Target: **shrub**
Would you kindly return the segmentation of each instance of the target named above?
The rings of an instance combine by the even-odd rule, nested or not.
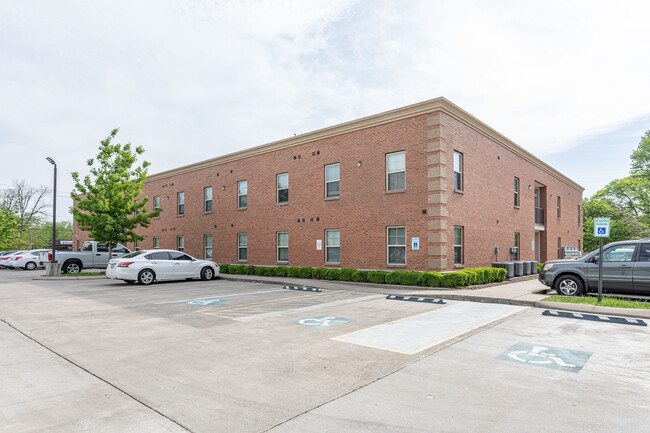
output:
[[[357,282],[360,281],[360,273],[358,270],[350,268],[344,268],[340,270],[340,274],[339,276],[340,280],[345,281]]]
[[[368,282],[368,271],[358,271],[359,273],[359,282]]]
[[[494,281],[499,281],[497,282],[504,281],[506,278],[507,274],[507,270],[502,268],[494,268],[495,272],[494,271],[495,277],[493,280]]]
[[[537,273],[539,274],[541,271],[543,267],[543,264],[541,263],[537,263]]]
[[[386,277],[386,283],[389,284],[412,285],[420,285],[424,277],[421,272],[407,271],[394,271],[389,273]]]
[[[313,268],[305,266],[306,267],[303,267],[299,268],[298,273],[300,278],[312,278],[313,272]]]
[[[321,268],[314,268],[312,271],[312,278],[317,279],[325,279],[325,273],[327,270],[327,268]]]
[[[390,272],[382,271],[370,271],[367,275],[367,280],[372,283],[379,284],[385,284],[386,282],[386,277],[389,273]]]
[[[255,275],[255,271],[256,267],[253,265],[249,265],[245,267],[246,269],[245,274],[250,275]]]
[[[465,278],[465,285],[471,285],[480,284],[481,278],[481,273],[475,269],[466,269],[459,272],[459,273],[463,274]]]
[[[442,287],[460,287],[466,285],[466,280],[465,275],[460,272],[452,272],[450,273],[443,274],[442,279]]]
[[[219,265],[220,273],[224,273],[227,274],[229,273],[229,269],[230,265],[228,264],[221,264]]]
[[[290,277],[299,277],[299,267],[287,267],[287,276]]]
[[[279,267],[275,267],[275,276],[283,277],[287,276],[288,272],[288,268],[284,266],[277,266]]]
[[[266,274],[268,267],[256,267],[255,271],[255,275],[262,276],[266,275]]]
[[[339,269],[328,269],[325,271],[324,278],[327,280],[340,280],[340,276],[341,270]]]
[[[440,287],[442,284],[442,279],[443,275],[437,272],[424,272],[423,275],[422,281],[422,285],[430,287]]]

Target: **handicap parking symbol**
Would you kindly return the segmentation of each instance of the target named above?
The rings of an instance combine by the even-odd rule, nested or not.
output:
[[[604,227],[598,227],[598,234],[604,234],[602,235],[606,234],[606,228]]]
[[[587,352],[541,345],[537,345],[520,342],[498,356],[497,359],[504,360],[530,365],[549,368],[577,373],[579,373],[591,356],[592,352]]]
[[[312,317],[290,322],[290,323],[295,324],[316,328],[323,329],[347,323],[356,320],[342,317],[330,316],[322,316]]]
[[[224,300],[217,298],[213,298],[209,299],[199,299],[191,300],[184,303],[190,305],[195,306],[205,306],[209,305],[225,303],[231,301]]]

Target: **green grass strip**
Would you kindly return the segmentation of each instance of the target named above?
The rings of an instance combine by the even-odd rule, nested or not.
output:
[[[554,296],[543,299],[543,301],[552,302],[557,302],[592,305],[622,308],[645,309],[650,309],[650,302],[629,301],[613,297],[603,297],[602,302],[598,303],[597,297],[589,296]]]
[[[61,276],[68,277],[77,277],[98,276],[105,276],[105,272],[81,272],[77,273],[62,273]]]

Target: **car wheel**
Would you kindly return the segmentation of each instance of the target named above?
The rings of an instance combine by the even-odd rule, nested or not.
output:
[[[138,277],[138,282],[143,285],[148,285],[152,283],[155,279],[155,275],[153,271],[146,269],[139,272]]]
[[[201,274],[201,279],[204,280],[210,280],[214,277],[214,273],[213,269],[209,267],[206,267],[202,269]]]
[[[566,276],[561,276],[556,280],[555,285],[556,292],[560,295],[571,296],[578,296],[582,295],[584,288],[583,282],[577,277],[570,275],[564,275]]]
[[[29,262],[25,265],[25,269],[28,270],[33,270],[37,267],[35,263],[33,262]]]
[[[78,273],[81,271],[82,267],[78,262],[69,262],[64,264],[63,269],[63,273]]]

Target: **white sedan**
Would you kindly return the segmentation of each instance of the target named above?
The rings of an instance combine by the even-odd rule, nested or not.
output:
[[[34,250],[22,252],[22,253],[13,255],[10,261],[9,265],[15,269],[22,268],[28,270],[33,270],[40,266],[40,261],[39,256],[40,252],[46,251],[48,250],[40,249],[38,250]]]
[[[172,279],[184,279],[200,278],[204,280],[210,280],[219,276],[219,265],[211,261],[196,259],[180,251],[156,249],[137,251],[109,261],[106,273],[107,278],[120,279],[131,284],[137,282],[144,285],[150,284],[154,281]]]

